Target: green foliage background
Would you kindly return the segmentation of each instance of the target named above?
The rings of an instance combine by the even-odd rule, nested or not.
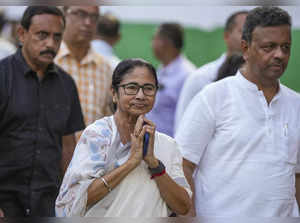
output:
[[[191,28],[185,27],[185,45],[184,52],[187,57],[198,67],[219,57],[226,50],[223,38],[223,28],[218,28],[211,31],[206,31],[196,28]],[[120,42],[116,47],[116,54],[122,59],[140,57],[150,62],[156,66],[158,65],[158,61],[153,57],[151,46],[152,37],[156,29],[157,25],[153,24],[138,24],[124,23],[122,26],[122,38]],[[288,67],[285,73],[281,78],[281,82],[291,88],[299,92],[300,92],[300,74],[298,74],[300,69],[300,62],[298,61],[300,56],[300,30],[293,30],[292,35],[292,52]]]

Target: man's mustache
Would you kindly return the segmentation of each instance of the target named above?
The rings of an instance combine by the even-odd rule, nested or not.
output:
[[[51,54],[54,58],[56,56],[56,52],[52,50],[44,50],[46,51],[42,51],[41,50],[40,55],[49,54]]]

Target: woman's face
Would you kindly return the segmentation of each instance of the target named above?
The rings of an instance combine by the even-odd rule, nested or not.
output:
[[[152,109],[155,99],[156,89],[155,80],[153,74],[145,67],[137,66],[130,72],[124,75],[124,77],[120,84],[118,92],[113,91],[113,99],[117,106],[117,111],[126,113],[130,115],[137,116],[148,113]],[[139,88],[137,93],[133,95],[133,93],[137,86],[144,86],[144,90],[141,88]],[[154,86],[154,95],[150,96],[152,90]],[[146,94],[143,93],[146,92]]]

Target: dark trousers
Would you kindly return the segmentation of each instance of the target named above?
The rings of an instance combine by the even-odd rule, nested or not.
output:
[[[57,195],[57,191],[41,190],[39,191],[34,191],[29,195],[24,196],[22,193],[17,192],[11,193],[12,192],[6,193],[0,192],[0,208],[3,210],[5,217],[55,217],[55,202]]]

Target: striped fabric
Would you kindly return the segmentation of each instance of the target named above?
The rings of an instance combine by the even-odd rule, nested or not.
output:
[[[91,49],[89,50],[87,55],[79,63],[75,58],[68,49],[67,45],[63,42],[59,51],[54,61],[60,66],[68,73],[72,76],[76,83],[79,94],[81,105],[82,110],[84,115],[85,124],[88,125],[92,123],[96,120],[104,116],[110,115],[112,113],[109,106],[111,99],[110,87],[111,85],[111,78],[112,72],[110,67],[103,57],[98,54]]]

